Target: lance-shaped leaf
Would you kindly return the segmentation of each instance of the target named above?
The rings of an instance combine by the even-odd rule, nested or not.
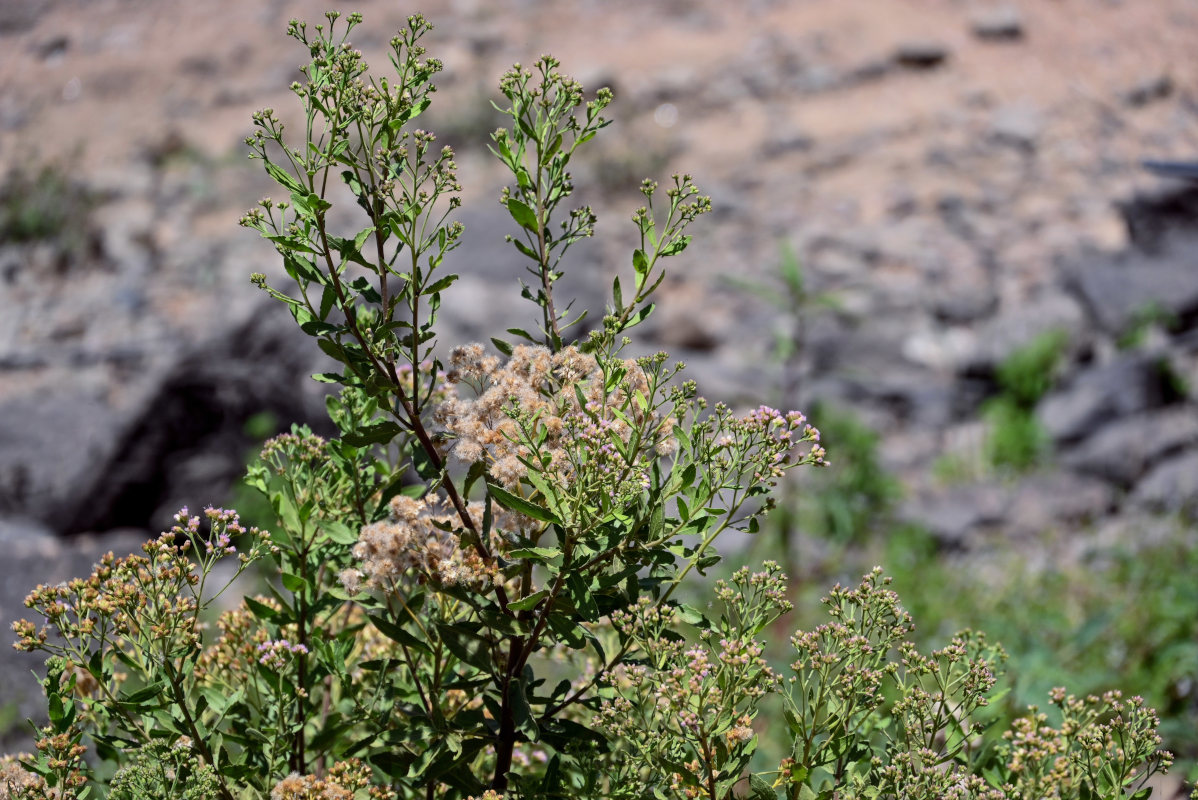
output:
[[[488,491],[494,500],[507,509],[540,521],[561,525],[562,523],[556,516],[546,509],[506,490],[488,481]]]

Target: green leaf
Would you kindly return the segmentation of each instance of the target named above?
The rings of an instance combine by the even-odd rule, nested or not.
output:
[[[378,444],[386,444],[391,442],[402,430],[396,421],[383,421],[350,432],[342,433],[342,441],[355,447],[363,447]]]
[[[285,572],[280,573],[281,581],[285,588],[289,591],[297,594],[303,591],[309,587],[308,581],[301,576]]]
[[[636,273],[643,276],[649,270],[649,262],[644,252],[640,249],[636,249],[633,254],[633,265]]]
[[[326,521],[321,526],[321,532],[324,538],[337,544],[347,545],[351,545],[356,543],[359,537],[348,525],[343,522],[337,521]]]
[[[750,776],[750,792],[749,797],[753,800],[777,800],[778,795],[770,783],[756,773]]]
[[[343,181],[354,195],[359,198],[363,197],[366,193],[364,186],[353,172],[349,170],[344,170],[339,174]]]
[[[579,574],[573,573],[566,576],[566,585],[569,591],[569,597],[574,603],[577,609],[587,621],[593,621],[599,617],[599,609],[592,595],[589,584]]]
[[[625,327],[630,328],[640,324],[651,315],[655,308],[655,304],[648,304],[635,313],[631,316],[628,323]]]
[[[514,351],[514,347],[508,342],[492,337],[491,341],[498,351],[505,355],[510,357]]]
[[[318,320],[310,320],[300,325],[301,329],[307,334],[314,337],[319,337],[327,334],[339,332],[341,330],[338,326]]]
[[[710,625],[709,621],[703,613],[695,607],[686,604],[677,606],[678,617],[685,623],[697,627],[706,627]]]
[[[548,510],[514,494],[492,483],[487,482],[488,491],[495,501],[504,507],[510,510],[540,521],[561,525],[561,521]]]
[[[422,640],[398,624],[379,615],[368,613],[368,617],[377,630],[388,638],[402,645],[420,650],[427,653],[431,653],[430,647]]]
[[[129,704],[138,704],[143,703],[147,700],[154,699],[161,695],[166,685],[162,682],[158,682],[129,695],[122,697],[121,702]]]
[[[540,162],[542,166],[548,165],[556,153],[560,150],[563,140],[562,134],[558,133],[554,139],[541,155]]]
[[[510,559],[524,559],[542,563],[549,563],[556,559],[560,559],[562,554],[559,548],[551,547],[524,547],[514,549],[508,552],[507,557]]]
[[[372,234],[377,230],[373,225],[360,231],[355,237],[353,241],[353,247],[354,251],[360,252],[362,247],[371,234]]]
[[[450,652],[463,662],[484,672],[489,672],[493,667],[489,651],[489,642],[482,637],[478,632],[463,625],[452,625],[445,623],[437,623],[436,627],[442,641]]]
[[[289,173],[270,161],[265,161],[265,168],[272,178],[291,192],[300,192],[304,190],[300,183]]]
[[[682,252],[689,244],[692,238],[690,235],[682,236],[662,249],[658,255],[665,257],[672,256]]]
[[[348,364],[350,360],[344,347],[338,343],[332,340],[322,338],[317,340],[317,344],[322,351],[331,358],[339,362]]]
[[[540,590],[524,598],[512,602],[508,604],[508,609],[516,611],[525,611],[534,609],[540,601],[549,595],[549,590]]]
[[[535,261],[539,262],[539,257],[536,252],[531,249],[528,245],[514,237],[511,241],[518,251],[527,257]]]
[[[332,284],[325,285],[321,298],[318,314],[321,321],[327,320],[328,316],[332,309],[336,304],[337,299],[336,292]]]
[[[463,485],[462,496],[469,496],[471,490],[474,484],[480,479],[485,478],[486,466],[484,461],[480,460],[473,463],[469,469]]]
[[[579,626],[565,615],[552,614],[548,615],[548,626],[558,639],[574,649],[582,649],[588,644],[584,629]]]
[[[305,239],[299,236],[268,234],[262,234],[264,238],[281,245],[290,250],[311,253],[317,253]]]
[[[247,607],[255,617],[263,621],[276,624],[283,624],[285,621],[284,615],[279,611],[251,597],[246,596],[243,600]]]
[[[525,680],[520,679],[512,681],[509,685],[509,702],[517,730],[525,735],[529,741],[537,741],[539,737],[539,730],[534,718],[526,696]]]
[[[522,202],[514,198],[507,198],[506,205],[508,210],[514,221],[522,227],[536,234],[539,227],[536,215],[532,209]]]
[[[442,291],[452,285],[460,277],[456,274],[450,274],[440,279],[434,283],[424,288],[422,294],[428,295]]]
[[[798,793],[798,800],[820,800],[820,796],[808,785],[805,783],[800,786]],[[792,778],[792,782],[797,782]]]

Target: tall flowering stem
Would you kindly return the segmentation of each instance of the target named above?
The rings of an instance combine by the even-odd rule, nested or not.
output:
[[[587,314],[554,298],[572,244],[594,233],[595,215],[589,207],[564,210],[573,189],[570,161],[603,127],[612,92],[603,88],[592,98],[547,55],[527,69],[517,64],[499,81],[510,126],[492,134],[492,150],[514,177],[500,199],[517,227],[509,242],[531,262],[523,295],[541,308],[540,336],[512,328],[524,345],[493,339],[498,356],[477,345],[459,346],[444,367],[434,351],[436,311],[457,276],[439,272],[444,258],[457,244],[463,228],[446,217],[458,206],[454,155],[413,123],[429,104],[440,62],[426,57],[419,40],[432,27],[418,15],[390,42],[394,80],[371,78],[362,56],[344,38],[361,19],[331,14],[313,35],[298,21],[288,31],[313,57],[293,90],[304,106],[306,146],[291,146],[273,109],[254,115],[258,131],[247,142],[289,199],[265,199],[241,220],[274,243],[297,290],[282,291],[253,276],[344,369],[323,377],[346,385],[343,404],[364,396],[377,405],[343,430],[341,444],[364,450],[384,448],[402,459],[380,471],[396,477],[412,469],[422,482],[398,491],[377,478],[356,486],[359,529],[353,563],[338,571],[342,593],[365,607],[372,622],[402,648],[404,670],[425,713],[435,719],[448,713],[436,696],[447,684],[488,678],[484,707],[494,720],[495,731],[479,740],[493,757],[462,746],[445,751],[452,764],[492,757],[490,789],[506,790],[519,741],[566,741],[558,717],[593,699],[594,682],[538,696],[529,670],[547,647],[564,647],[597,655],[601,671],[620,665],[627,646],[608,653],[592,629],[646,593],[664,609],[680,580],[715,563],[714,540],[728,528],[755,530],[769,486],[790,467],[823,462],[817,434],[800,416],[761,409],[741,417],[722,405],[710,411],[689,382],[676,385],[665,353],[632,360],[621,355],[628,331],[649,316],[666,259],[687,249],[689,224],[711,208],[688,176],[676,176],[656,212],[657,183],[648,180],[640,187],[645,204],[632,215],[638,232],[628,293],[617,278],[601,325],[582,341],[569,341],[567,332]],[[301,531],[280,556],[293,585],[297,642],[311,646],[307,620],[319,603],[320,568],[310,572],[309,523],[299,513],[283,527]],[[334,232],[329,178],[339,176],[366,215],[365,228]],[[416,743],[430,737],[410,717],[397,727]],[[306,503],[292,490],[274,504],[280,512]],[[302,684],[309,653],[296,655]],[[457,735],[475,742],[478,728],[463,728]]]

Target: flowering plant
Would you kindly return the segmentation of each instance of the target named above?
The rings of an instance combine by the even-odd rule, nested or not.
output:
[[[683,605],[676,589],[720,562],[715,540],[728,529],[756,533],[776,482],[792,468],[825,462],[818,434],[799,412],[709,406],[664,354],[628,358],[628,332],[650,316],[666,260],[688,248],[688,226],[711,208],[688,176],[676,176],[665,191],[645,181],[629,277],[615,279],[606,313],[582,336],[584,317],[554,294],[569,247],[592,233],[596,217],[587,206],[568,210],[571,158],[606,125],[607,90],[589,100],[550,56],[507,72],[499,85],[511,125],[492,134],[492,150],[513,176],[501,199],[515,226],[508,240],[529,262],[522,296],[538,307],[536,330],[509,329],[514,340],[456,346],[441,362],[435,330],[442,297],[458,278],[442,265],[462,237],[454,153],[413,123],[429,105],[440,66],[418,43],[431,26],[417,15],[389,43],[395,79],[375,79],[345,37],[361,20],[329,13],[326,25],[288,27],[312,58],[293,91],[305,111],[303,141],[293,144],[272,109],[259,112],[248,144],[287,199],[264,199],[240,221],[275,244],[292,285],[278,290],[259,273],[252,280],[284,305],[338,368],[317,378],[343,387],[327,403],[339,436],[326,441],[300,426],[268,443],[248,476],[278,517],[272,534],[244,530],[233,512],[210,508],[208,532],[187,512],[139,558],[103,560],[90,579],[36,590],[27,602],[48,624],[17,623],[18,647],[52,654],[46,686],[51,721],[35,756],[3,767],[0,790],[19,797],[325,798],[776,797],[1122,797],[1140,788],[1140,763],[1159,764],[1152,715],[1137,702],[1059,700],[1067,718],[1059,732],[1034,718],[997,749],[984,749],[975,716],[992,690],[998,651],[968,634],[926,657],[904,642],[911,623],[877,573],[829,598],[833,623],[796,636],[789,675],[770,666],[761,636],[791,606],[776,563],[717,582],[712,609]],[[201,620],[221,555],[271,568],[265,595],[245,597],[207,632]],[[793,747],[779,765],[751,775],[763,703],[781,697]],[[345,228],[332,200],[347,189],[364,215],[361,226]]]

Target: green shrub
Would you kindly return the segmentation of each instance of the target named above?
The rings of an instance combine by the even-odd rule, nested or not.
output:
[[[901,487],[898,481],[881,466],[878,451],[879,435],[848,412],[834,410],[825,404],[817,403],[812,410],[812,418],[821,432],[821,440],[836,453],[836,458],[827,469],[808,477],[805,494],[810,513],[801,513],[802,530],[806,533],[843,542],[861,542],[890,522],[887,518],[894,504],[901,496]]]
[[[909,640],[911,621],[877,569],[852,590],[836,587],[826,600],[831,621],[793,637],[790,671],[776,672],[763,658],[762,634],[790,609],[785,578],[775,563],[716,582],[710,607],[687,607],[676,592],[721,561],[714,542],[726,530],[757,534],[775,485],[791,468],[824,463],[818,432],[797,412],[708,406],[663,355],[625,359],[626,334],[647,317],[667,259],[687,249],[689,224],[711,207],[688,177],[643,185],[631,274],[617,279],[600,325],[580,342],[568,333],[584,314],[554,294],[566,251],[594,228],[590,208],[567,209],[570,159],[605,125],[606,90],[590,101],[550,56],[504,74],[500,87],[511,124],[491,137],[514,182],[500,197],[515,225],[509,241],[531,264],[522,295],[537,307],[537,325],[492,340],[501,357],[474,343],[455,347],[444,365],[434,351],[437,313],[455,279],[442,265],[464,232],[448,215],[458,206],[454,155],[413,124],[430,100],[437,63],[417,43],[430,27],[417,15],[390,41],[395,80],[374,80],[345,37],[361,19],[329,13],[327,25],[288,28],[313,58],[294,90],[308,117],[301,143],[288,141],[273,110],[259,111],[249,145],[288,198],[262,201],[241,220],[275,244],[290,282],[284,291],[254,277],[339,366],[318,378],[343,385],[327,406],[339,435],[327,441],[300,427],[267,442],[248,479],[268,500],[277,522],[272,533],[246,529],[232,510],[180,511],[174,528],[129,558],[105,557],[89,578],[36,589],[26,602],[36,620],[17,622],[18,648],[51,655],[45,686],[50,720],[34,756],[2,773],[8,792],[41,799],[148,793],[220,798],[660,798],[1143,797],[1143,782],[1167,766],[1150,709],[1114,694],[1084,701],[1053,691],[1064,721],[1056,728],[1034,710],[993,747],[979,740],[1002,654],[978,635],[963,633],[942,649],[921,654]],[[758,743],[758,713],[768,696],[785,702],[788,755],[762,773],[745,774]],[[207,632],[199,620],[231,579],[255,564],[272,568],[267,595],[245,597]],[[359,229],[336,230],[329,212],[340,180],[366,216]]]
[[[1038,464],[1047,453],[1050,442],[1035,417],[1035,406],[1052,386],[1068,339],[1062,332],[1052,331],[1041,335],[1009,356],[997,367],[996,374],[1001,393],[984,406],[983,415],[988,424],[989,434],[986,446],[987,460],[994,466],[1024,471]]]
[[[0,242],[28,243],[49,242],[58,246],[66,258],[77,259],[84,255],[90,243],[90,232],[87,219],[100,197],[71,178],[69,168],[47,163],[36,167],[20,164],[10,167],[0,183]]]

